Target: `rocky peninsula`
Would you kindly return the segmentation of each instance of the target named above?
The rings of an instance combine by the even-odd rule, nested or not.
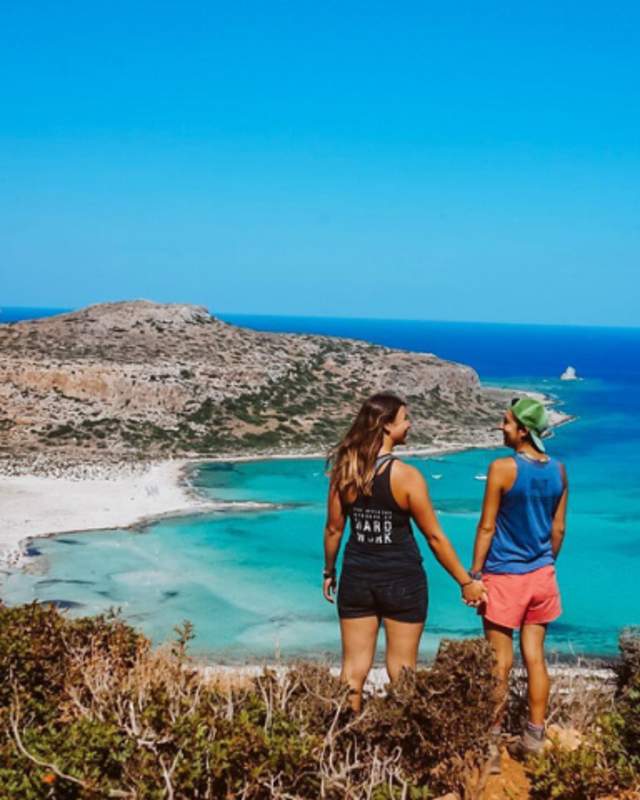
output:
[[[474,369],[427,354],[408,352],[357,341],[324,336],[264,333],[227,324],[198,306],[134,301],[101,304],[47,318],[0,325],[0,501],[4,526],[0,534],[0,560],[19,562],[29,537],[76,530],[122,528],[153,516],[203,511],[211,507],[191,490],[184,478],[187,467],[202,460],[323,455],[345,430],[362,400],[380,388],[394,390],[410,402],[412,419],[411,446],[413,451],[432,452],[496,446],[502,441],[495,425],[511,392],[483,387]]]
[[[341,435],[361,400],[378,389],[393,389],[410,402],[413,422],[412,447],[441,448],[497,444],[498,434],[490,430],[505,403],[502,391],[482,387],[475,371],[467,366],[445,361],[432,354],[411,353],[357,341],[324,336],[264,333],[223,323],[198,306],[135,301],[103,304],[47,318],[0,326],[0,457],[5,464],[63,463],[116,462],[174,457],[259,455],[323,451]]]

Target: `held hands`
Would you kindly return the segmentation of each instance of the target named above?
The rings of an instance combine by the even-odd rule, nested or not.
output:
[[[480,580],[474,580],[464,585],[461,590],[462,592],[462,600],[467,606],[476,607],[487,601],[488,597],[486,589],[482,581]]]
[[[488,596],[484,583],[480,580],[472,580],[461,588],[463,602],[470,607],[477,607],[488,600]],[[327,577],[327,572],[323,576],[323,584],[322,589],[324,598],[331,603],[335,603],[335,596],[337,585],[336,575],[335,572]]]

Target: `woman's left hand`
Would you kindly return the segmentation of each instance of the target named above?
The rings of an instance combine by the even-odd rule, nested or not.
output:
[[[336,602],[334,597],[336,589],[336,577],[332,576],[323,580],[323,595],[325,599],[331,603]]]
[[[473,607],[477,607],[488,599],[488,597],[485,586],[481,580],[474,580],[462,587],[462,598],[466,605]]]

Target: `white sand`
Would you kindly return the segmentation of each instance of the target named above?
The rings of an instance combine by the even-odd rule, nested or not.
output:
[[[71,474],[58,474],[54,468],[51,475],[0,475],[0,562],[14,567],[22,565],[28,540],[36,537],[81,531],[126,528],[154,518],[218,510],[272,508],[279,504],[252,502],[229,502],[206,500],[190,487],[185,477],[186,467],[198,460],[178,459],[142,466],[102,467],[86,467],[77,478]],[[207,460],[236,461],[251,460],[251,455]],[[300,457],[294,454],[275,454],[258,458],[280,458]],[[324,454],[308,454],[308,457],[318,457]]]
[[[272,503],[240,503],[216,502],[200,497],[189,487],[184,475],[187,464],[196,464],[197,460],[177,459],[152,464],[143,469],[125,466],[98,469],[96,475],[80,477],[59,475],[0,475],[0,562],[16,566],[22,561],[27,540],[34,537],[79,531],[125,528],[153,518],[243,507],[274,507]],[[497,447],[496,434],[488,431],[485,437],[477,437],[475,441],[453,442],[421,448],[398,448],[398,455],[434,456],[476,448]],[[269,458],[323,458],[325,453],[272,453],[259,456],[226,456],[205,459],[225,461],[263,460]],[[567,415],[552,410],[554,426],[571,420]]]
[[[184,460],[174,460],[151,465],[144,471],[135,471],[126,468],[115,470],[107,477],[76,479],[67,477],[21,476],[0,476],[0,561],[16,564],[21,560],[22,544],[29,538],[56,533],[127,527],[151,517],[202,511],[220,506],[198,497],[183,480]]]

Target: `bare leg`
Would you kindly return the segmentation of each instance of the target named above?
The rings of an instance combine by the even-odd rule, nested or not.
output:
[[[403,666],[415,670],[420,639],[424,628],[424,623],[411,623],[398,621],[385,618],[384,622],[386,638],[386,666],[389,677],[392,682],[398,681]]]
[[[374,616],[365,617],[340,620],[342,643],[342,660],[341,681],[348,684],[353,691],[350,700],[353,710],[357,712],[361,709],[362,689],[365,681],[374,659],[379,623],[378,617]]]
[[[549,696],[550,686],[544,651],[544,642],[546,631],[546,625],[534,624],[526,624],[521,627],[520,642],[521,652],[528,676],[529,716],[531,723],[539,726],[544,725]]]
[[[496,657],[496,676],[498,680],[495,697],[496,705],[496,717],[494,721],[495,726],[500,726],[504,713],[508,690],[509,677],[513,662],[513,629],[497,625],[484,619],[484,627],[485,637],[493,649]]]

